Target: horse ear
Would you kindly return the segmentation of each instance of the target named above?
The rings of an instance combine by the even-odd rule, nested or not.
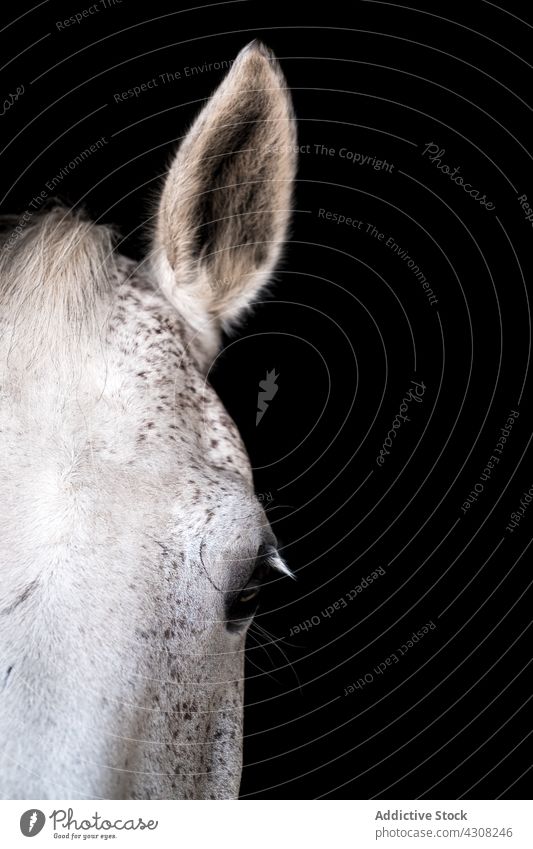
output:
[[[159,282],[169,298],[195,325],[227,326],[247,307],[274,268],[286,235],[296,163],[296,134],[290,98],[282,72],[272,52],[255,40],[240,52],[227,75],[201,112],[181,144],[168,172],[157,211],[155,239],[155,258]]]

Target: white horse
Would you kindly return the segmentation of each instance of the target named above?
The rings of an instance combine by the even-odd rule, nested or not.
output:
[[[3,236],[0,275],[0,798],[230,798],[238,795],[242,757],[243,666],[245,637],[262,583],[286,569],[276,550],[276,541],[254,492],[249,460],[236,429],[206,378],[220,343],[221,328],[231,326],[257,296],[279,257],[288,221],[295,166],[294,122],[287,87],[276,61],[263,45],[253,41],[239,56],[186,135],[169,169],[155,216],[153,244],[148,260],[140,265],[113,253],[111,232],[61,208],[25,220]]]

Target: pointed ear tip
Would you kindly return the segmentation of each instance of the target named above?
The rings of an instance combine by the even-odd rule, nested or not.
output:
[[[269,67],[278,74],[282,72],[275,53],[266,45],[258,39],[254,39],[244,46],[238,54],[235,61],[235,65],[248,62],[255,62],[259,63],[264,67]]]
[[[258,54],[269,60],[276,58],[273,51],[257,38],[254,38],[240,50],[237,58],[243,57],[250,54]]]

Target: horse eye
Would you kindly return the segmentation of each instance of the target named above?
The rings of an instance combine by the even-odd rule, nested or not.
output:
[[[239,605],[247,604],[259,596],[260,586],[246,587],[240,594],[237,600]]]
[[[231,603],[227,618],[228,630],[235,632],[242,629],[247,622],[257,610],[261,588],[271,571],[271,567],[267,560],[260,560],[256,566],[253,573],[245,587],[234,597]]]

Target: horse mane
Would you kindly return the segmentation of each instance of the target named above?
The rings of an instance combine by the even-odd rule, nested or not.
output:
[[[26,213],[17,222],[11,215],[0,218],[0,322],[12,330],[11,336],[18,342],[22,336],[26,345],[34,347],[53,342],[61,344],[94,326],[99,307],[110,288],[117,269],[113,250],[114,234],[111,228],[94,224],[82,214],[58,205],[48,211],[36,214]]]

